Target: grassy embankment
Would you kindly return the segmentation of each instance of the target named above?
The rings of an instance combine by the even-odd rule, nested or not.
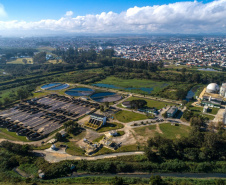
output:
[[[146,115],[132,112],[133,111],[125,111],[124,110],[117,112],[115,115],[115,119],[116,119],[121,122],[127,123],[128,122],[141,120],[148,119],[148,117]]]
[[[177,104],[165,102],[161,101],[148,99],[146,98],[135,97],[131,97],[129,98],[125,101],[139,100],[137,99],[141,100],[145,100],[147,103],[147,107],[154,107],[158,109],[163,109],[161,108],[168,106],[168,105],[172,106]],[[121,108],[122,108],[122,107],[121,103],[120,105],[117,106]]]
[[[105,79],[100,81],[97,83],[95,84],[109,84],[118,87],[117,89],[129,92],[132,92],[142,94],[149,94],[146,90],[145,88],[153,88],[152,90],[150,89],[151,93],[155,93],[158,92],[169,85],[173,84],[171,83],[173,82],[162,82],[150,80],[142,79],[123,79],[112,76],[110,76]],[[128,88],[137,88],[135,89],[126,89]],[[139,89],[142,88],[144,89]]]
[[[17,59],[9,61],[9,62],[6,63],[9,64],[24,64],[26,63],[22,60],[26,60],[28,62],[25,64],[33,64],[33,58],[17,58]]]

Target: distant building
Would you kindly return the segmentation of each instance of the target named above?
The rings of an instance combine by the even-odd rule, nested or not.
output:
[[[58,133],[60,133],[62,137],[66,137],[67,136],[67,132],[64,130],[63,130]]]
[[[169,118],[172,117],[170,118],[174,117],[174,116],[178,110],[179,109],[175,106],[173,106],[169,108],[167,112],[167,117]]]
[[[223,101],[221,98],[213,98],[210,96],[203,96],[203,98],[201,102],[202,107],[203,106],[206,106],[211,107],[220,108]]]
[[[207,113],[208,111],[208,106],[204,106],[203,111],[203,113]]]
[[[223,83],[220,89],[220,95],[226,98],[226,83]]]
[[[223,124],[226,125],[226,108],[225,111],[223,115]]]

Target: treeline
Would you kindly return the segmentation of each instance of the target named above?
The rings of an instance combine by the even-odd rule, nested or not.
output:
[[[38,51],[36,49],[26,48],[22,49],[24,48],[0,48],[0,54],[2,54],[1,58],[0,59],[0,63],[2,64],[6,64],[6,62],[10,60],[13,57],[18,57],[16,58],[23,56],[27,56],[32,57],[34,56],[34,52]]]
[[[150,161],[159,161],[172,159],[175,160],[203,162],[211,162],[219,160],[225,161],[226,157],[226,131],[222,130],[217,133],[213,132],[201,132],[197,127],[197,125],[194,125],[192,131],[188,137],[174,140],[164,138],[160,136],[157,136],[148,140],[148,144],[145,150],[146,155]],[[209,167],[205,167],[211,169],[211,164]],[[194,120],[194,122],[196,121],[198,120]]]
[[[158,172],[207,172],[226,173],[225,168],[226,164],[225,160],[221,161],[207,161],[205,162],[187,161],[176,159],[165,160],[160,162],[159,160],[152,161],[148,160],[145,156],[131,156],[112,158],[94,161],[88,161],[84,160],[76,161],[64,161],[57,163],[50,163],[46,161],[41,157],[36,157],[31,153],[32,147],[28,145],[22,145],[11,143],[5,141],[0,144],[0,181],[5,181],[11,179],[18,182],[23,180],[10,171],[14,168],[18,167],[27,173],[34,176],[34,182],[38,175],[38,169],[45,173],[45,179],[52,179],[56,178],[65,177],[72,172],[97,173],[105,174],[108,173],[136,172],[147,172],[151,173]],[[149,180],[157,180],[157,179],[163,183],[161,179],[153,177]],[[135,184],[138,182],[135,181],[128,184]],[[32,179],[26,179],[27,181],[32,182]],[[56,181],[61,182],[60,178],[59,181],[57,179]],[[162,146],[166,143],[161,143]],[[36,179],[37,181],[41,181]]]
[[[33,95],[32,91],[33,92],[35,90],[36,86],[34,85],[30,85],[28,86],[24,86],[19,88],[15,90],[11,90],[8,95],[9,96],[5,96],[1,102],[0,100],[0,107],[5,106],[5,107],[18,100],[22,100],[28,98],[28,97]]]
[[[150,63],[150,67],[145,69],[139,68],[138,67],[132,68],[124,66],[125,65],[119,66],[114,66],[109,69],[111,73],[118,77],[126,79],[134,79],[132,78],[146,79],[162,81],[170,81],[186,83],[195,83],[208,84],[214,82],[220,85],[224,82],[226,77],[226,73],[213,73],[194,71],[188,71],[184,73],[181,70],[180,72],[170,71],[166,68],[159,68],[161,64]],[[148,64],[149,63],[144,62]]]

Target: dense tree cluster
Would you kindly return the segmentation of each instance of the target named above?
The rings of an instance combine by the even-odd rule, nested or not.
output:
[[[15,58],[26,57],[24,56],[29,57],[33,57],[34,55],[34,51],[35,53],[36,49],[16,48],[0,48],[0,54],[2,54],[2,56],[0,58],[0,64],[6,64],[6,62],[10,60],[11,58]]]
[[[211,132],[200,132],[198,128],[193,126],[193,129],[188,137],[174,140],[164,138],[159,135],[152,138],[148,140],[148,145],[145,152],[149,160],[153,161],[157,160],[170,159],[177,159],[187,161],[204,161],[221,160],[225,160],[226,154],[226,131],[217,133]]]
[[[139,99],[138,100],[134,100],[130,101],[131,108],[133,109],[137,109],[144,108],[146,105],[147,107],[147,102],[145,100]]]
[[[37,54],[33,57],[33,62],[36,64],[41,64],[46,62],[46,52],[41,52]]]
[[[69,121],[64,123],[64,127],[66,132],[70,134],[76,135],[80,133],[82,131],[81,128],[78,123],[71,120]]]

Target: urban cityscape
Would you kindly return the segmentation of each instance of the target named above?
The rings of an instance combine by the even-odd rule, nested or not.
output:
[[[225,15],[226,0],[186,1],[165,0],[157,1],[132,1],[124,0],[107,2],[102,0],[68,1],[54,0],[26,1],[1,0],[0,6],[0,185],[90,184],[115,185],[149,184],[154,185],[226,185],[226,44]]]

